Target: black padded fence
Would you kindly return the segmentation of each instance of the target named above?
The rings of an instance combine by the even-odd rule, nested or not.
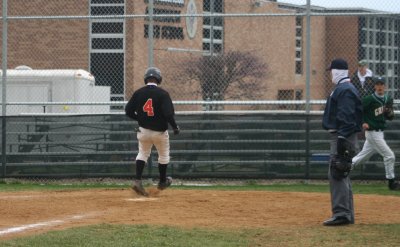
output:
[[[329,135],[321,126],[321,113],[310,114],[300,113],[258,112],[240,113],[216,113],[198,112],[187,114],[177,114],[177,121],[182,130],[180,134],[175,136],[170,131],[171,151],[171,161],[168,173],[177,178],[192,179],[196,178],[279,179],[323,179],[327,178],[329,145]],[[6,157],[2,164],[2,177],[7,178],[25,178],[29,177],[54,178],[79,178],[102,177],[129,178],[134,176],[135,172],[134,164],[137,153],[137,139],[134,130],[137,124],[122,114],[111,114],[107,115],[73,115],[65,116],[43,115],[6,117],[6,141],[5,145]],[[369,161],[352,171],[352,177],[359,179],[384,179],[384,168],[381,156],[373,156]],[[398,157],[400,141],[399,120],[389,123],[389,127],[385,132],[387,142]],[[158,177],[157,154],[154,148],[144,173],[144,177],[153,178]],[[361,132],[359,141],[361,147],[364,140]]]

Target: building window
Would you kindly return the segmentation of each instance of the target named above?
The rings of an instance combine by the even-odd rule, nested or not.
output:
[[[278,90],[278,100],[293,100],[294,98],[294,90]]]
[[[278,90],[277,100],[285,101],[302,100],[303,96],[303,90],[299,89],[294,90],[292,89],[286,89],[282,90]],[[294,104],[291,102],[285,102],[285,104],[281,104],[278,106],[280,110],[281,109],[288,109],[301,110],[305,107],[301,104]]]
[[[295,99],[294,98],[295,93],[294,90],[278,90],[278,92],[277,99],[282,101],[287,100],[285,101],[291,100]],[[289,108],[289,104],[282,104],[278,106],[280,110],[281,109],[287,109]]]
[[[223,35],[224,31],[223,24],[223,17],[203,17],[203,50],[207,52],[212,55],[215,53],[221,53],[223,50]],[[223,13],[223,0],[203,0],[203,14],[214,14]]]
[[[122,101],[125,99],[124,52],[125,23],[123,18],[119,19],[113,19],[92,19],[90,22],[90,71],[95,77],[96,85],[109,86],[111,87],[111,101]],[[125,11],[125,0],[90,0],[90,15],[124,15]]]
[[[303,23],[303,19],[300,15],[299,17],[296,17],[296,35],[295,40],[296,44],[295,49],[295,73],[297,74],[301,74],[303,73],[302,52],[302,45]]]
[[[296,61],[295,66],[296,66],[295,71],[296,69],[296,74],[302,74],[303,66],[302,61]]]
[[[359,60],[364,59],[368,60],[369,67],[374,73],[375,75],[384,76],[388,82],[393,82],[397,81],[398,77],[396,68],[398,68],[399,60],[399,38],[400,32],[398,25],[400,21],[392,17],[363,17],[359,19],[360,23],[360,29],[359,43],[362,48],[359,49]],[[398,99],[398,89],[395,83],[388,83],[387,87],[387,91],[390,96]]]

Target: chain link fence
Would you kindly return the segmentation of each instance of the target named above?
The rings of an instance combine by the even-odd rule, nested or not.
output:
[[[156,66],[161,69],[164,80],[162,86],[169,90],[174,101],[246,101],[250,100],[293,101],[293,104],[253,105],[179,105],[176,110],[210,110],[305,109],[296,101],[324,100],[332,87],[329,73],[324,70],[333,58],[342,57],[349,61],[349,73],[355,82],[364,76],[357,73],[358,61],[363,60],[370,69],[367,76],[376,75],[387,77],[388,92],[393,98],[398,99],[400,24],[396,0],[389,0],[378,3],[358,1],[310,1],[311,5],[307,8],[307,1],[225,0],[154,0],[150,1],[106,0],[68,1],[16,0],[3,2],[3,24],[7,22],[7,30],[3,35],[7,46],[2,48],[7,60],[7,106],[9,114],[33,113],[94,113],[108,111],[119,112],[135,90],[143,86],[143,73],[148,66]],[[59,102],[104,103],[112,101],[121,103],[108,107],[63,106],[59,107],[33,106],[28,103],[41,102]],[[311,109],[321,109],[319,105]],[[27,104],[13,105],[18,102]]]
[[[66,1],[22,0],[3,1],[1,7],[1,41],[2,81],[1,94],[3,118],[2,130],[3,164],[7,152],[21,152],[7,149],[5,144],[9,130],[4,116],[59,115],[66,116],[99,114],[122,115],[124,106],[135,90],[144,85],[143,77],[145,69],[151,65],[161,68],[163,79],[162,87],[169,91],[177,111],[184,114],[194,112],[292,112],[297,113],[323,110],[325,99],[333,87],[327,67],[332,59],[342,57],[349,62],[349,74],[353,82],[360,82],[359,92],[370,93],[369,78],[376,75],[383,76],[387,79],[387,92],[395,101],[396,110],[400,101],[399,87],[400,61],[400,9],[396,0],[369,1],[352,1],[284,0],[280,1],[250,0],[73,0]],[[69,142],[82,142],[80,135],[71,135]],[[47,132],[38,125],[32,128],[37,132]]]

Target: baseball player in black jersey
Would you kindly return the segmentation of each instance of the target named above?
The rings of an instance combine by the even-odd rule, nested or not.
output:
[[[168,123],[172,126],[174,134],[179,134],[179,128],[174,119],[174,109],[172,101],[168,92],[160,87],[162,77],[159,68],[151,67],[146,70],[144,77],[145,86],[135,91],[125,108],[126,115],[132,119],[137,121],[139,125],[139,129],[137,133],[137,137],[139,142],[139,152],[136,158],[136,177],[132,188],[138,195],[149,196],[142,184],[142,175],[145,164],[149,157],[153,144],[156,148],[158,153],[158,165],[160,177],[158,185],[158,190],[163,190],[170,186],[172,182],[172,178],[166,176],[167,168],[170,158],[170,150],[168,128]]]

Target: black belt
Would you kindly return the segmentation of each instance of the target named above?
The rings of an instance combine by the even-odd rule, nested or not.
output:
[[[375,131],[379,132],[380,131],[384,131],[384,129],[369,129],[366,131]]]

